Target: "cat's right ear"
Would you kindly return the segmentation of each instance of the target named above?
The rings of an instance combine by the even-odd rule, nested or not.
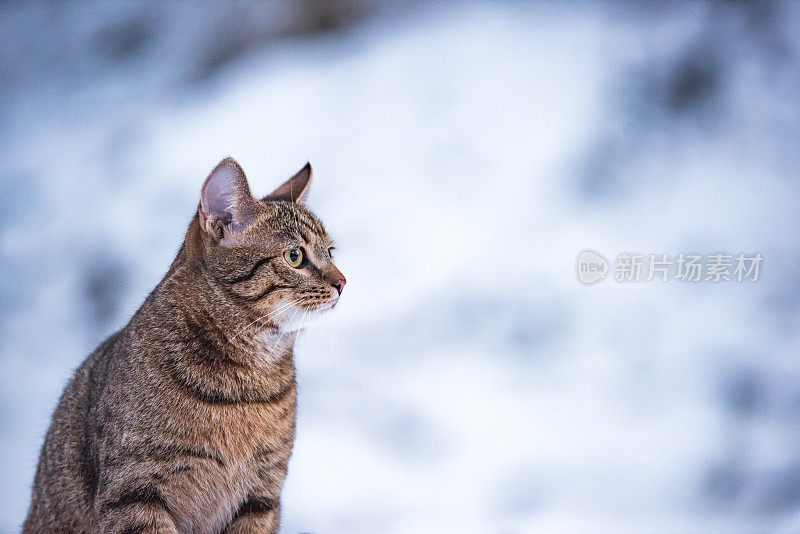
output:
[[[252,196],[245,174],[240,165],[233,158],[226,158],[219,163],[209,175],[202,186],[199,212],[200,226],[217,241],[221,241],[229,233],[239,233],[252,223],[255,218],[257,202]]]
[[[262,199],[264,202],[273,201],[283,201],[301,204],[305,202],[312,176],[312,168],[309,162],[304,167],[293,176],[274,191]]]

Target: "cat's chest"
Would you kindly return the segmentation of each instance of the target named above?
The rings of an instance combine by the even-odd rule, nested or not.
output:
[[[224,456],[230,459],[233,470],[245,468],[276,455],[287,458],[291,453],[295,433],[296,417],[296,391],[294,385],[278,399],[272,402],[255,403],[239,406],[226,417],[217,427],[217,434],[214,438]]]
[[[242,465],[228,464],[224,467],[217,466],[204,469],[195,469],[191,474],[187,473],[176,485],[173,495],[177,501],[171,505],[172,515],[180,533],[213,534],[223,532],[236,512],[240,503],[247,497],[250,488],[255,482],[250,477],[250,472]]]
[[[183,532],[214,533],[220,532],[228,525],[242,503],[253,497],[278,497],[294,440],[296,394],[293,390],[279,402],[232,406],[222,411],[208,411],[205,415],[204,429],[198,429],[205,438],[201,440],[207,450],[213,451],[219,461],[199,463],[191,472],[186,473],[179,485],[177,515]],[[278,487],[273,483],[278,479]]]

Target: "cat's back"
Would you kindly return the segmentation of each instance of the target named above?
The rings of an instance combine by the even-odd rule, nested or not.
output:
[[[91,522],[85,511],[91,509],[93,496],[98,484],[98,452],[95,439],[98,429],[98,409],[97,402],[107,381],[107,374],[123,333],[122,329],[109,337],[88,356],[73,374],[59,400],[43,444],[33,486],[33,496],[27,519],[23,527],[23,532],[40,532],[69,525],[73,532],[89,532]]]

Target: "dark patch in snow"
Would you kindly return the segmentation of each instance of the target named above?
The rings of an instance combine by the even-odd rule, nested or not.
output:
[[[317,1],[310,0],[286,5],[280,16],[270,16],[270,9],[265,5],[233,5],[227,10],[206,30],[209,34],[199,61],[189,73],[186,78],[189,83],[203,83],[215,77],[220,71],[249,54],[283,39],[308,38],[318,35],[342,31],[364,20],[374,10],[374,6],[370,1],[365,3],[348,0]]]
[[[717,506],[726,506],[735,503],[740,497],[744,489],[747,479],[744,469],[738,462],[728,462],[711,467],[704,476],[703,487],[704,492],[713,502]]]
[[[84,268],[81,284],[81,293],[85,300],[89,319],[95,332],[106,329],[109,325],[117,320],[120,310],[121,300],[129,284],[130,272],[122,262],[100,253],[90,259],[88,265]]]
[[[773,471],[763,476],[753,507],[754,511],[766,514],[785,513],[796,509],[800,504],[800,464],[794,464]]]
[[[724,381],[722,385],[722,398],[725,405],[739,414],[746,416],[751,416],[758,410],[765,408],[767,396],[765,384],[758,372],[752,369],[739,369],[730,374]]]
[[[142,14],[110,24],[97,32],[94,39],[94,46],[99,54],[107,57],[114,62],[122,62],[141,52],[148,42],[154,38],[158,31],[156,19]]]
[[[665,83],[664,92],[664,101],[668,108],[674,113],[694,113],[699,111],[705,106],[714,101],[721,87],[721,68],[716,59],[706,50],[700,48],[688,51],[670,70],[670,75]]]

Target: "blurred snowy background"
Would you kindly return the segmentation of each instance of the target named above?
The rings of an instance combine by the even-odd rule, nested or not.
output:
[[[335,316],[314,326],[297,347],[300,394],[298,436],[284,495],[284,532],[348,533],[707,532],[800,532],[800,183],[800,6],[789,3],[624,4],[606,7],[577,4],[284,2],[276,3],[2,3],[0,16],[0,532],[17,532],[24,516],[40,445],[58,398],[71,372],[101,340],[124,324],[169,266],[197,204],[201,182],[217,161],[228,154],[242,162],[255,193],[266,194],[310,159],[317,174],[310,201],[338,242],[337,262],[349,281]],[[575,279],[575,257],[586,246],[606,253],[761,253],[765,260],[757,283],[605,282],[586,288]]]

